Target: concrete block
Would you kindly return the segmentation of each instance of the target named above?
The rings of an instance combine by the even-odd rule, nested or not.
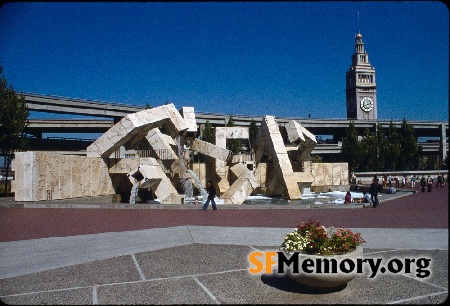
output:
[[[245,174],[249,173],[251,171],[242,163],[238,163],[230,168],[230,169],[238,178],[244,175]]]
[[[105,195],[115,193],[108,172],[107,166],[101,158],[88,158],[76,155],[66,155],[44,152],[31,152],[24,154],[16,154],[16,161],[19,173],[16,177],[17,185],[16,201],[35,201],[64,199],[82,196]],[[22,176],[24,172],[28,176]]]
[[[132,114],[130,114],[125,117],[118,123],[112,127],[87,148],[87,157],[107,157],[122,146],[127,143],[131,144],[133,139],[139,135],[141,137],[149,132],[153,128],[159,127],[168,122],[172,124],[169,125],[174,129],[173,133],[177,133],[187,129],[188,127],[184,120],[175,108],[173,104],[170,104],[159,107],[145,110]]]
[[[87,157],[82,159],[82,179],[81,192],[83,197],[85,197],[92,196],[92,168],[91,163],[93,158],[89,158]]]
[[[213,144],[197,139],[195,139],[192,144],[191,146],[191,150],[196,151],[203,154],[226,162],[231,155],[231,151],[217,146]]]
[[[341,180],[340,185],[348,185],[349,179],[349,172],[348,163],[340,163],[340,175],[341,173],[340,180]]]
[[[215,145],[221,148],[226,148],[226,140],[227,136],[226,127],[217,127],[214,129],[215,137]]]
[[[140,159],[136,158],[126,158],[122,159],[108,159],[108,170],[110,174],[122,173],[123,174],[129,173],[132,169],[136,168],[140,163]]]
[[[33,201],[36,197],[36,183],[35,185],[37,167],[36,163],[35,152],[29,151],[31,152],[16,152],[14,161],[13,159],[12,169],[15,174],[15,201]]]
[[[257,165],[261,160],[262,156],[268,151],[267,148],[267,139],[265,135],[266,131],[267,130],[263,127],[262,127],[258,129],[258,130],[254,140],[252,144],[252,147],[254,151],[254,159]],[[269,154],[267,154],[269,157],[270,158]]]
[[[250,181],[248,180],[243,178],[239,178],[238,180],[233,183],[230,187],[221,197],[224,200],[224,204],[242,204],[248,196],[252,193],[254,189]]]
[[[247,127],[225,127],[226,133],[226,138],[229,139],[248,139],[249,137],[249,128]]]
[[[284,198],[293,200],[297,199],[301,199],[301,191],[297,183],[298,183],[297,179],[296,174],[292,172],[293,173],[286,174],[283,176],[285,184],[284,185],[285,191],[283,194]]]
[[[171,136],[174,138],[182,132],[187,130],[189,127],[187,123],[176,109],[174,105],[175,104],[168,104],[163,106],[162,106],[167,116],[167,118],[169,118],[167,126]]]
[[[150,130],[145,137],[157,155],[159,159],[166,160],[174,160],[179,159],[177,155],[173,150],[171,145],[175,146],[174,140],[169,136],[162,133],[158,128],[153,128],[155,129]]]
[[[87,158],[82,156],[79,158],[73,158],[72,161],[72,182],[73,186],[80,186],[77,188],[72,188],[72,197],[75,198],[79,197],[83,197],[83,161]]]
[[[60,191],[60,169],[59,171],[60,163],[60,157],[56,154],[47,154],[40,152],[36,156],[36,157],[44,162],[40,164],[47,170],[45,171],[39,171],[40,174],[46,173],[46,186],[47,190],[43,189],[39,194],[37,200],[46,200],[47,196],[46,191],[50,190],[53,199],[62,199]]]
[[[276,193],[280,189],[279,184],[282,183],[283,196],[287,199],[297,199],[301,198],[301,193],[298,187],[289,157],[276,121],[273,116],[265,116],[260,128],[265,137],[267,142],[266,151],[267,154],[272,157],[273,163],[275,170],[275,177],[277,178],[270,181],[267,187],[268,192]]]
[[[259,163],[256,167],[254,174],[255,180],[256,178],[257,185],[261,187],[261,188],[265,188],[266,187],[266,183],[267,177],[266,179],[267,171],[267,164],[265,163]]]
[[[289,141],[292,143],[296,143],[298,147],[299,155],[297,159],[301,161],[307,159],[312,151],[316,145],[316,141],[315,136],[300,124],[299,122],[293,120],[288,122],[285,126],[288,134]]]
[[[129,172],[129,176],[137,177],[136,173],[140,173],[143,178],[140,181],[140,186],[144,188],[152,188],[159,201],[163,204],[181,204],[181,197],[176,190],[170,181],[170,180],[159,166],[151,165],[141,165]]]
[[[293,143],[306,140],[305,139],[304,136],[299,126],[300,124],[297,122],[293,120],[291,121],[289,121],[285,126],[288,136],[290,144],[291,143]]]
[[[252,171],[251,171],[243,164],[237,164],[230,168],[230,169],[238,178],[221,196],[225,204],[242,204],[245,200],[258,186],[255,178]]]
[[[188,127],[186,131],[190,133],[197,133],[197,124],[195,114],[194,107],[182,107],[181,114]]]
[[[72,184],[73,180],[72,175],[73,177],[73,158],[68,155],[61,155],[59,159],[60,163],[59,164],[59,172],[58,177],[59,175],[60,183],[58,187],[61,199],[72,198],[73,196],[73,188]]]
[[[206,165],[203,163],[193,163],[192,166],[192,170],[198,177],[203,187],[206,187]],[[197,183],[193,179],[194,186],[198,188]]]
[[[301,190],[306,187],[306,188],[310,187],[313,181],[313,177],[309,174],[311,173],[303,172],[295,172],[296,180],[300,190]]]

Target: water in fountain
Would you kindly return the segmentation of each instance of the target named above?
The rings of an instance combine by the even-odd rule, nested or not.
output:
[[[188,170],[188,171],[197,184],[201,195],[203,200],[207,198],[207,192],[202,185],[202,184],[199,178],[195,172],[191,170]]]
[[[136,198],[137,198],[139,182],[135,182],[132,187],[131,192],[129,203],[130,204],[135,204],[136,202]]]
[[[185,198],[192,198],[193,196],[193,186],[191,181],[188,177],[188,179],[183,179],[182,182],[183,187],[185,195]]]
[[[264,195],[260,195],[250,196],[245,200],[243,204],[250,205],[296,205],[308,207],[319,207],[325,205],[344,205],[344,199],[346,192],[342,191],[320,192],[321,193],[312,192],[305,190],[302,194],[302,199],[298,200],[287,200],[280,197],[269,197]],[[352,192],[352,197],[359,198],[363,196],[361,192]]]
[[[310,189],[310,187],[306,187],[302,188],[301,192],[302,196],[309,196],[313,195]]]
[[[181,177],[185,172],[186,174],[186,167],[185,162],[183,156],[183,150],[181,144],[181,136],[177,135],[176,139],[176,143],[178,148],[178,156],[180,165]],[[185,196],[185,198],[192,198],[193,196],[193,188],[191,180],[189,178],[185,179],[182,176],[181,180],[181,184],[183,188]]]

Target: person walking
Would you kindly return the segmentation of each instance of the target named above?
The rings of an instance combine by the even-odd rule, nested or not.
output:
[[[373,208],[375,208],[379,205],[378,194],[382,189],[382,187],[379,183],[378,181],[379,181],[377,177],[375,176],[372,181],[370,188],[371,201],[372,201]]]
[[[208,195],[207,200],[203,206],[202,210],[207,210],[208,207],[210,202],[211,202],[213,211],[214,210],[217,210],[216,204],[214,199],[216,195],[216,190],[211,181],[208,181],[207,185],[207,189]]]
[[[429,192],[433,191],[432,190],[433,180],[430,175],[429,175],[427,179],[428,191]]]
[[[423,192],[425,192],[426,186],[427,182],[426,184],[426,180],[423,174],[422,177],[420,181],[420,185],[422,193]]]
[[[435,187],[435,188],[439,187],[437,186],[440,185],[442,189],[443,185],[443,175],[442,177],[441,173],[438,173],[437,179],[437,183]]]
[[[411,182],[411,187],[414,188],[415,186],[415,179],[414,175],[412,175],[410,180]]]

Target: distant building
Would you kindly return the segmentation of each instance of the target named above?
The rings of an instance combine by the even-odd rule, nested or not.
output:
[[[364,44],[362,40],[362,35],[358,33],[355,40],[355,52],[352,56],[352,63],[346,74],[346,92],[347,114],[347,119],[366,120],[377,120],[377,93],[376,76],[374,67],[370,63],[368,55],[364,48]]]

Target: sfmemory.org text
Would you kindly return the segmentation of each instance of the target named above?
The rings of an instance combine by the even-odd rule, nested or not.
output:
[[[336,273],[340,272],[347,273],[355,273],[364,274],[368,272],[373,279],[377,274],[389,272],[394,274],[401,273],[413,273],[420,278],[425,278],[429,277],[431,273],[429,268],[431,263],[431,258],[419,257],[421,258],[392,258],[387,260],[382,258],[360,258],[354,259],[348,258],[338,261],[334,258],[320,257],[313,259],[299,259],[299,252],[293,252],[289,259],[283,252],[263,252],[257,251],[249,254],[248,259],[251,265],[249,269],[249,273],[256,274],[264,272],[268,274],[273,273],[273,265],[278,264],[278,269],[277,273],[284,273],[286,267],[294,273]],[[275,256],[278,260],[273,260]]]

